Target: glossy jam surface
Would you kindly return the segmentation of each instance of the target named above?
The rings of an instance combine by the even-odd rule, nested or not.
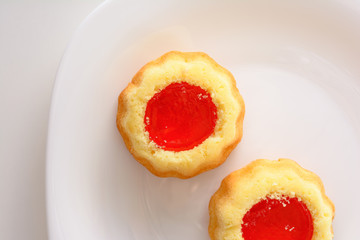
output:
[[[282,197],[274,199],[267,197],[267,198],[254,205],[245,215],[243,218],[242,231],[242,235],[245,240],[311,240],[313,235],[313,221],[310,212],[305,204],[297,198]]]
[[[214,131],[217,119],[217,109],[211,98],[210,94],[199,86],[191,85],[185,82],[172,83],[157,93],[148,101],[144,119],[146,132],[148,131],[150,139],[156,143],[160,147],[166,150],[173,151],[182,151],[191,149],[200,144],[210,136]]]

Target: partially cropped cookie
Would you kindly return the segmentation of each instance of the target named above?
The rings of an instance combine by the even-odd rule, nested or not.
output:
[[[212,240],[318,240],[329,240],[333,239],[332,223],[335,209],[333,204],[325,194],[324,187],[319,177],[313,173],[300,167],[296,162],[288,159],[279,159],[278,161],[264,160],[256,160],[245,167],[232,173],[225,178],[217,192],[212,197],[209,206],[210,221],[209,226],[209,233]]]
[[[117,126],[127,147],[136,160],[154,174],[161,177],[170,177],[187,178],[192,177],[202,172],[215,168],[224,162],[230,153],[240,141],[242,136],[242,127],[245,109],[243,100],[236,86],[235,79],[229,71],[222,67],[206,54],[199,52],[175,52],[170,52],[147,64],[139,70],[125,90],[120,95],[118,101]]]

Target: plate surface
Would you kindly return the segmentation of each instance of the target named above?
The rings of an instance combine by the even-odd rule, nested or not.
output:
[[[74,36],[63,58],[58,74],[53,96],[49,130],[47,160],[47,192],[49,231],[51,240],[136,239],[142,240],[159,239],[209,239],[207,231],[208,219],[207,209],[209,200],[227,174],[258,158],[278,159],[283,157],[294,159],[302,166],[316,173],[323,179],[328,196],[335,202],[336,212],[334,223],[335,239],[360,239],[358,228],[360,221],[360,195],[357,185],[360,181],[360,44],[360,34],[359,19],[348,6],[328,1],[314,2],[309,5],[299,2],[228,1],[213,3],[206,1],[160,1],[152,5],[146,1],[135,3],[107,1],[96,9],[82,24]],[[218,62],[233,73],[246,105],[243,139],[224,164],[218,168],[187,180],[156,178],[133,159],[127,150],[116,128],[117,97],[140,67],[170,50],[206,52]]]

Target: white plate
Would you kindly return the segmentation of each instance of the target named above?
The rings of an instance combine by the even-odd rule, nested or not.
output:
[[[50,240],[137,239],[144,240],[153,239],[180,240],[187,239],[208,239],[208,201],[224,177],[231,172],[258,158],[276,159],[281,157],[292,158],[304,167],[317,173],[323,180],[328,196],[335,202],[336,214],[334,225],[335,239],[360,239],[359,225],[360,221],[360,195],[358,185],[360,181],[360,37],[359,19],[350,9],[335,2],[325,1],[314,2],[310,5],[294,1],[265,3],[258,1],[230,1],[211,3],[207,1],[148,1],[135,3],[107,1],[94,11],[84,22],[73,37],[59,68],[52,104],[48,144],[47,193]],[[133,159],[125,147],[121,137],[116,128],[117,97],[142,65],[170,50],[195,51],[204,51],[233,73],[246,105],[243,140],[223,165],[218,168],[188,180],[156,178]]]

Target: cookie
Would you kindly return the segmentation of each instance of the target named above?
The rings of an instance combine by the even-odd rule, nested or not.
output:
[[[118,99],[117,126],[128,149],[135,159],[155,175],[161,177],[168,177],[189,178],[208,170],[215,168],[224,162],[231,152],[240,141],[242,136],[243,121],[245,110],[244,102],[236,86],[235,79],[229,71],[222,67],[206,54],[199,52],[182,52],[172,51],[155,60],[148,63],[138,71],[127,87],[121,93]]]
[[[212,197],[209,206],[210,221],[208,230],[212,240],[228,239],[235,240],[324,240],[333,239],[332,222],[335,210],[333,203],[325,194],[324,186],[320,178],[312,172],[304,169],[295,162],[288,159],[281,159],[274,161],[261,159],[253,162],[245,167],[230,174],[223,180],[220,187]]]

